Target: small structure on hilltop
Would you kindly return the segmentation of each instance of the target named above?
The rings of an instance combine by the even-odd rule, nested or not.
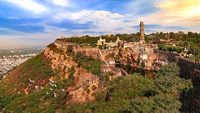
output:
[[[105,44],[106,44],[106,39],[102,39],[102,37],[100,37],[100,38],[97,42],[97,46],[101,46]]]
[[[122,42],[118,36],[115,42],[110,41],[112,42],[107,43],[106,40],[107,39],[102,39],[102,37],[100,37],[100,38],[97,42],[97,46],[101,46],[105,45],[107,48],[111,48],[118,47],[118,45],[121,41]]]
[[[110,41],[112,42],[108,43],[106,43],[107,48],[111,48],[118,47],[120,42],[122,42],[118,36],[115,42]]]

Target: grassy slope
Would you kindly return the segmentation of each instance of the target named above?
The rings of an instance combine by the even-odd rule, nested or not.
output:
[[[100,60],[92,58],[92,57],[85,56],[79,53],[79,54],[73,56],[75,61],[77,62],[78,66],[83,67],[81,68],[88,70],[86,71],[93,73],[91,74],[98,75],[98,77],[101,73],[101,69],[100,71],[102,62]]]
[[[22,88],[24,88],[30,83],[29,80],[30,79],[34,80],[36,82],[41,82],[48,79],[49,77],[53,75],[53,71],[51,69],[49,65],[50,62],[46,59],[44,58],[42,54],[40,54],[17,67],[17,68],[10,73],[9,72],[9,76],[4,79],[0,84],[4,86],[8,89],[11,89],[8,92],[22,91]],[[11,90],[13,91],[10,91]]]
[[[0,111],[2,110],[5,112],[24,113],[30,112],[39,113],[43,112],[46,113],[55,113],[55,111],[58,111],[64,109],[66,100],[68,99],[66,91],[61,91],[72,85],[74,85],[74,83],[72,79],[64,80],[63,81],[58,78],[55,82],[56,87],[49,84],[49,78],[53,76],[58,76],[52,70],[50,66],[50,61],[43,56],[43,54],[41,54],[27,61],[19,66],[8,75],[4,80],[0,81]],[[30,82],[29,79],[33,80],[35,82],[33,86],[42,86],[44,88],[37,91],[33,91],[36,89],[33,87],[29,88],[31,92],[27,95],[24,94],[24,90],[22,89],[29,87]],[[56,97],[54,97],[54,93],[56,93]]]
[[[50,67],[49,64],[48,60],[44,58],[42,54],[41,54],[31,59],[19,66],[8,75],[5,79],[0,82],[0,103],[1,107],[5,107],[8,109],[13,109],[18,110],[22,109],[21,107],[28,102],[32,105],[34,105],[30,103],[34,102],[34,100],[32,101],[33,98],[30,97],[34,96],[34,93],[29,94],[31,95],[24,96],[23,91],[23,89],[27,87],[30,82],[29,83],[29,79],[31,79],[35,81],[35,84],[41,85],[45,85],[45,83],[47,83],[49,77],[53,75],[53,72]],[[40,95],[43,93],[41,92],[36,95]]]

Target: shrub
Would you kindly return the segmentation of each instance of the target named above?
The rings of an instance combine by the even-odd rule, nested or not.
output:
[[[75,56],[74,60],[75,58],[75,60],[78,64],[78,65],[84,69],[85,69],[90,72],[94,74],[95,75],[100,75],[101,73],[101,69],[100,71],[101,67],[101,61],[97,59],[94,59],[94,58],[83,55],[80,53],[79,53]]]

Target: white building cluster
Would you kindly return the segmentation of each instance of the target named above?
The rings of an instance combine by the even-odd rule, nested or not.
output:
[[[20,64],[21,64],[32,57],[38,55],[35,53],[31,54],[19,55],[12,55],[0,57],[0,78],[3,77],[5,77],[5,74],[11,70],[15,67],[19,65]]]

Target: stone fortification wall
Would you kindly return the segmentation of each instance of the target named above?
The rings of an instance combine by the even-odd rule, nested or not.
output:
[[[200,113],[200,91],[199,93],[200,85],[200,62],[196,62],[188,59],[182,58],[180,57],[178,61],[178,64],[180,68],[180,76],[184,78],[192,79],[193,86],[194,87],[190,89],[186,92],[183,92],[180,99],[182,103],[182,105],[180,109],[181,112],[186,113]]]
[[[196,85],[200,85],[200,62],[196,62],[182,57],[177,53],[166,52],[164,51],[156,50],[158,51],[154,51],[158,53],[158,59],[162,61],[167,60],[169,62],[177,62],[178,65],[180,69],[180,76],[186,78],[192,79],[195,86]]]
[[[99,50],[96,48],[85,47],[83,48],[79,47],[73,50],[75,51],[73,51],[75,54],[80,53],[86,56],[93,57],[91,58],[98,59],[99,57]]]
[[[186,78],[191,78],[193,80],[193,84],[196,85],[200,85],[200,62],[196,62],[188,59],[183,58],[179,58],[178,63],[179,68],[180,66],[180,76]]]
[[[162,61],[162,60],[166,60],[166,59],[170,62],[177,62],[178,65],[180,69],[180,76],[186,78],[190,78],[194,80],[195,84],[198,83],[200,86],[200,62],[196,62],[182,57],[180,56],[178,55],[180,54],[168,52],[157,50],[159,51],[155,51],[157,52],[159,57],[157,58]]]
[[[171,62],[175,62],[179,59],[178,58],[180,55],[177,53],[168,52],[160,50],[155,50],[155,53],[159,54],[158,55],[158,60],[163,61],[167,60],[167,61]]]

